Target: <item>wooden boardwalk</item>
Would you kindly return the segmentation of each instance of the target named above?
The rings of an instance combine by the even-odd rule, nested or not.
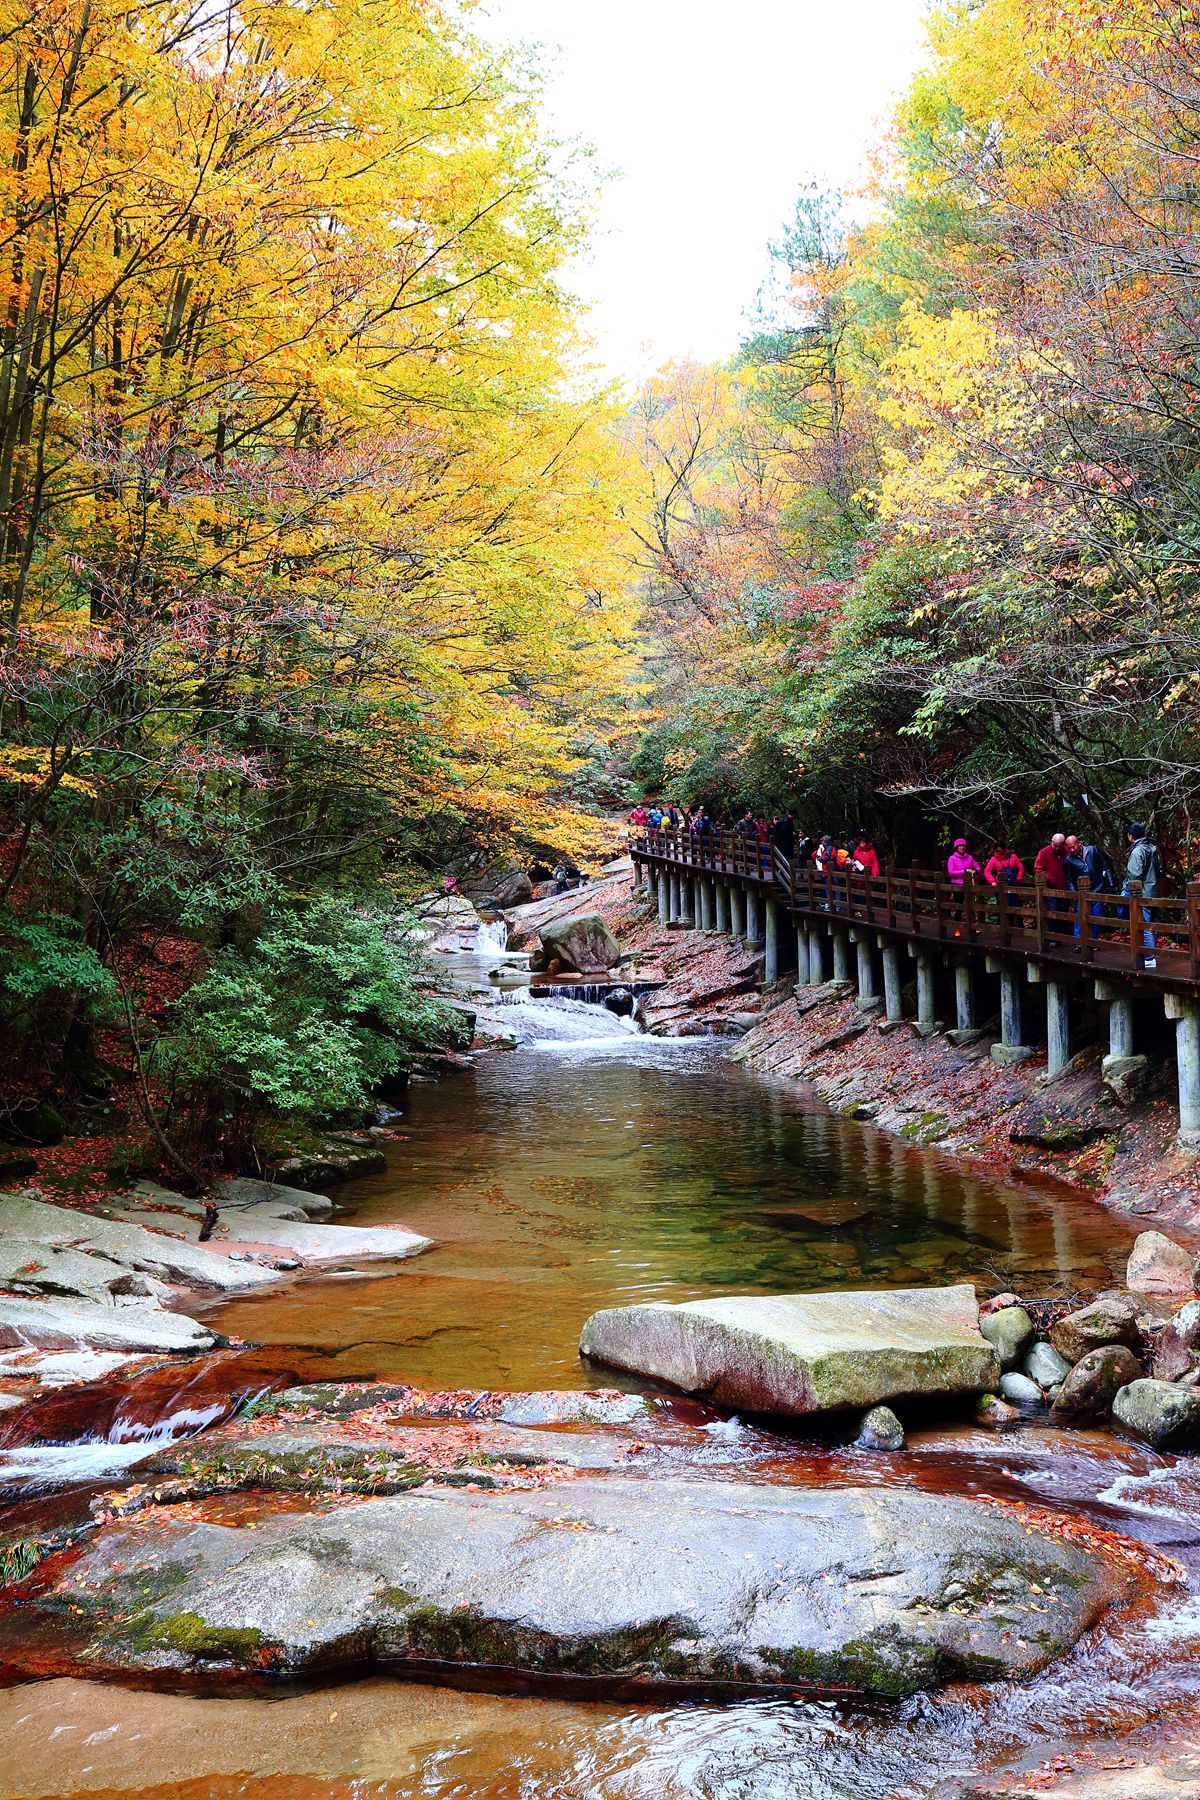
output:
[[[1147,901],[1135,885],[1129,894],[1092,893],[1084,883],[1075,893],[1049,890],[1041,879],[991,888],[980,879],[957,887],[944,873],[919,868],[881,873],[877,878],[842,871],[825,874],[810,865],[794,869],[778,851],[736,832],[645,832],[632,839],[631,855],[646,867],[735,881],[775,901],[795,920],[856,926],[953,951],[1024,958],[1077,974],[1134,982],[1158,989],[1200,995],[1200,882],[1189,884],[1185,896]]]

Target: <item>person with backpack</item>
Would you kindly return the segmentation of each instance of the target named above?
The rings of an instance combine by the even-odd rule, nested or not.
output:
[[[1071,887],[1077,891],[1080,882],[1086,878],[1091,892],[1096,895],[1114,890],[1116,885],[1115,875],[1110,860],[1100,847],[1091,843],[1083,844],[1077,835],[1067,835],[1064,848],[1064,864]],[[1090,903],[1091,918],[1098,920],[1102,914],[1102,902],[1097,898]],[[1093,940],[1097,937],[1099,927],[1093,924],[1090,934]],[[1075,937],[1081,936],[1080,926],[1077,922],[1075,930]]]
[[[1158,898],[1161,874],[1161,862],[1157,846],[1149,837],[1143,824],[1130,824],[1127,833],[1129,851],[1122,893],[1128,895],[1132,884],[1140,884],[1142,898],[1149,901]],[[1145,928],[1143,932],[1143,947],[1152,951],[1156,948],[1156,938],[1152,929]],[[1144,968],[1151,969],[1157,966],[1155,956],[1144,956],[1141,963]]]
[[[997,842],[984,868],[984,878],[988,885],[993,887],[1014,885],[1025,880],[1025,870],[1020,858],[1002,842]]]

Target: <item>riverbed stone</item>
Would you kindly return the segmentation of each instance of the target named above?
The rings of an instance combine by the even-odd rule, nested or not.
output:
[[[1193,1254],[1157,1231],[1151,1230],[1141,1233],[1136,1239],[1127,1263],[1126,1284],[1131,1292],[1154,1295],[1190,1295],[1193,1291]]]
[[[1121,1344],[1132,1350],[1138,1349],[1140,1337],[1137,1308],[1133,1299],[1118,1295],[1102,1297],[1082,1308],[1063,1317],[1051,1328],[1050,1337],[1053,1347],[1072,1365],[1090,1350],[1114,1344]]]
[[[1048,1342],[1040,1341],[1034,1343],[1026,1352],[1021,1362],[1021,1371],[1043,1389],[1049,1389],[1061,1383],[1070,1371],[1071,1366]]]
[[[1136,1380],[1120,1390],[1113,1399],[1113,1418],[1128,1432],[1157,1448],[1168,1449],[1193,1449],[1200,1446],[1200,1395],[1188,1388],[1150,1378]]]
[[[898,1451],[905,1446],[905,1432],[900,1420],[891,1408],[882,1405],[870,1409],[863,1418],[855,1442],[857,1447],[871,1450]]]
[[[1003,1371],[1015,1369],[1034,1338],[1034,1325],[1029,1313],[1018,1304],[990,1312],[980,1318],[979,1328],[983,1336],[995,1347]]]
[[[985,1394],[980,1397],[974,1416],[975,1423],[990,1429],[1008,1429],[1022,1422],[1020,1408],[994,1394]]]
[[[283,1206],[310,1219],[329,1219],[334,1213],[334,1201],[326,1195],[279,1183],[250,1177],[233,1177],[217,1182],[216,1189],[218,1204],[223,1208]]]
[[[539,934],[548,965],[555,958],[559,959],[564,970],[587,974],[604,974],[621,959],[620,946],[599,914],[577,914],[549,922],[542,926]]]
[[[1142,1371],[1137,1357],[1124,1345],[1108,1345],[1089,1351],[1074,1364],[1060,1384],[1054,1397],[1054,1412],[1065,1417],[1098,1417],[1108,1414],[1117,1392],[1140,1378]]]
[[[120,1297],[135,1297],[158,1301],[169,1291],[162,1282],[101,1255],[50,1246],[13,1235],[0,1236],[0,1288],[51,1295],[73,1296],[95,1300]]]
[[[103,1528],[77,1561],[54,1575],[30,1606],[64,1619],[89,1669],[151,1680],[220,1670],[226,1681],[380,1666],[413,1673],[460,1664],[502,1680],[522,1675],[579,1675],[627,1688],[668,1686],[802,1690],[817,1684],[869,1695],[902,1696],[957,1679],[1022,1678],[1049,1664],[1098,1618],[1122,1588],[1091,1549],[1035,1528],[1015,1514],[955,1497],[876,1488],[792,1489],[749,1484],[601,1475],[576,1477],[542,1489],[485,1493],[424,1489],[321,1512],[262,1516],[253,1531],[166,1514]]]
[[[214,1344],[214,1336],[196,1320],[156,1308],[37,1298],[0,1293],[0,1348],[35,1346],[58,1350],[98,1349],[119,1351],[168,1352],[209,1348]]]
[[[732,1296],[674,1304],[654,1303],[606,1309],[593,1315],[584,1326],[580,1346],[583,1356],[658,1379],[726,1406],[794,1416],[870,1406],[900,1398],[931,1394],[977,1393],[997,1385],[1000,1372],[994,1349],[979,1333],[974,1289],[966,1284],[939,1288],[774,1296]]]
[[[361,1227],[282,1219],[273,1209],[252,1207],[229,1219],[230,1238],[240,1241],[281,1246],[308,1262],[338,1261],[369,1257],[404,1258],[418,1254],[432,1247],[432,1240],[398,1226]]]
[[[32,1239],[42,1244],[97,1252],[117,1262],[167,1281],[198,1289],[234,1292],[266,1284],[278,1278],[270,1271],[238,1263],[202,1245],[189,1243],[141,1226],[47,1203],[36,1189],[0,1196],[0,1238]]]

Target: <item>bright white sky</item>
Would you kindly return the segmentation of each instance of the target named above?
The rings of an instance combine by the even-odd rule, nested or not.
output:
[[[606,185],[593,255],[575,274],[575,287],[591,305],[601,360],[612,373],[631,378],[673,358],[723,358],[735,349],[767,266],[765,247],[788,215],[802,181],[815,175],[838,185],[856,181],[867,150],[920,59],[925,0],[485,0],[474,21],[492,38],[534,40],[548,47],[550,123],[557,133],[592,143],[602,167],[619,171]]]

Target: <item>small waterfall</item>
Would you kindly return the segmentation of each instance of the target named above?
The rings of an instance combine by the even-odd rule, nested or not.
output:
[[[506,921],[502,916],[490,920],[480,919],[475,935],[473,949],[475,954],[482,958],[491,958],[498,955],[502,956],[507,952],[508,926]]]
[[[523,987],[501,997],[497,1007],[503,1011],[503,1025],[525,1044],[566,1046],[590,1043],[610,1043],[639,1038],[640,1034],[632,1019],[618,1017],[600,1005],[589,1004],[581,996],[582,986],[574,986],[572,997],[533,996],[528,988]],[[592,990],[601,995],[609,992],[607,987]]]

